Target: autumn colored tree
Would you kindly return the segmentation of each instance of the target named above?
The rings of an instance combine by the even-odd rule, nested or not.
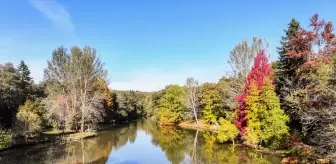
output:
[[[289,41],[293,45],[293,49],[287,53],[289,57],[304,57],[307,61],[299,68],[295,71],[299,76],[299,85],[295,86],[291,94],[286,97],[286,100],[294,110],[290,111],[296,115],[302,125],[302,133],[307,142],[315,146],[316,152],[322,154],[326,154],[336,160],[336,155],[335,151],[336,145],[336,112],[335,108],[336,100],[335,65],[336,43],[336,38],[332,23],[321,20],[316,13],[310,20],[310,25],[311,29],[302,29]]]
[[[273,71],[270,64],[268,63],[268,59],[264,51],[259,52],[254,60],[254,64],[249,74],[248,74],[245,86],[244,91],[241,96],[238,97],[237,100],[241,105],[238,111],[238,117],[235,123],[240,130],[240,134],[246,142],[253,145],[264,144],[269,145],[275,147],[279,147],[281,139],[284,135],[288,134],[288,128],[286,124],[289,119],[288,117],[280,107],[280,103],[274,89],[273,80],[274,80]]]
[[[240,135],[242,136],[245,134],[247,125],[247,119],[246,100],[247,96],[252,84],[256,86],[258,90],[262,90],[261,89],[264,84],[264,81],[265,77],[269,77],[273,76],[273,73],[271,67],[268,63],[268,60],[264,51],[260,51],[257,55],[254,60],[254,64],[252,68],[247,77],[245,84],[243,93],[239,96],[238,96],[236,100],[240,105],[238,109],[237,110],[237,119],[235,122],[236,126],[238,127],[240,131]]]
[[[247,143],[254,145],[263,144],[275,148],[279,148],[282,140],[285,135],[288,135],[288,128],[286,124],[289,120],[289,118],[280,107],[279,99],[276,95],[273,84],[270,79],[266,77],[264,84],[261,89],[252,81],[247,97],[246,101],[247,117],[247,124],[246,133],[243,137]]]

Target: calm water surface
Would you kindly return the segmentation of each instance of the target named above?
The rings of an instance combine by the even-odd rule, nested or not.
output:
[[[151,122],[146,120],[140,120],[123,126],[100,132],[98,137],[81,141],[77,141],[66,143],[54,143],[38,145],[33,147],[18,149],[0,153],[0,163],[4,164],[8,163],[19,164],[56,163],[62,164],[75,163],[81,163],[94,164],[98,163],[119,164],[166,164],[171,163],[176,164],[183,163],[212,164],[227,163],[234,164],[238,163],[245,164],[276,163],[280,163],[281,157],[258,153],[245,148],[233,147],[229,145],[215,143],[216,133],[202,132],[191,130],[169,127],[160,128]]]

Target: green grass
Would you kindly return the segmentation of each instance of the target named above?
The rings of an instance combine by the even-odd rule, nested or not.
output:
[[[52,131],[47,131],[43,132],[43,134],[50,135],[58,135],[67,134],[76,133],[76,131],[72,130],[64,130],[66,131],[60,130],[50,130]]]
[[[64,140],[78,140],[88,138],[97,136],[97,133],[95,132],[78,132],[76,133],[70,134],[63,137]]]

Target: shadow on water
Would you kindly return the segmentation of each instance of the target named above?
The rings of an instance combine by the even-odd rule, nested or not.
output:
[[[210,164],[221,164],[227,163],[234,164],[243,163],[245,164],[280,163],[281,158],[276,156],[257,153],[251,150],[224,144],[216,144],[216,134],[208,132],[201,132],[194,130],[188,130],[175,127],[159,127],[147,120],[140,120],[126,125],[106,130],[100,132],[98,137],[81,141],[52,143],[39,145],[31,147],[7,151],[0,153],[0,163],[23,163],[27,164],[46,163],[61,163],[59,164],[78,163],[92,164],[101,163],[134,164],[169,163],[177,164],[181,163]]]

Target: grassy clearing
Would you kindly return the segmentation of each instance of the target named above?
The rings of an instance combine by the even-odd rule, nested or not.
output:
[[[72,130],[64,130],[66,131],[58,130],[50,130],[52,131],[47,131],[43,132],[43,134],[48,135],[56,135],[69,134],[76,133],[76,131]]]
[[[63,140],[79,140],[89,138],[98,136],[97,135],[97,133],[95,132],[77,132],[79,133],[75,133],[67,135],[63,137]]]
[[[198,120],[198,122],[197,124],[195,120],[191,120],[183,122],[182,122],[177,125],[183,128],[186,128],[199,130],[204,131],[212,131],[217,132],[218,128],[216,125],[209,125],[204,122],[204,120]]]

